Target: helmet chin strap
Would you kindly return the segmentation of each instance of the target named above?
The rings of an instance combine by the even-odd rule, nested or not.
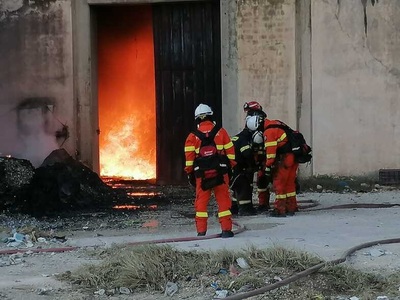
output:
[[[209,121],[215,124],[216,124],[216,123],[215,119],[214,119],[212,114],[204,114],[200,115],[195,118],[195,122],[198,124],[203,122],[205,121]]]

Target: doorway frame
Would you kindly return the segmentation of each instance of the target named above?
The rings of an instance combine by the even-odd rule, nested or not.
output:
[[[75,158],[85,164],[98,174],[100,170],[99,151],[99,140],[98,136],[100,133],[98,115],[97,74],[96,21],[95,7],[106,5],[137,5],[161,3],[192,2],[204,2],[210,0],[77,0],[71,1],[72,9],[73,37],[73,83],[74,89],[73,93],[74,97],[74,120],[76,136],[75,147]],[[222,111],[226,111],[230,114],[236,114],[239,106],[237,82],[237,68],[235,68],[235,59],[231,54],[232,44],[235,44],[236,37],[229,36],[230,32],[227,11],[227,4],[223,4],[224,1],[216,0],[220,2],[220,10],[221,76],[221,87]],[[226,120],[231,121],[231,117]],[[230,126],[236,126],[236,123]]]

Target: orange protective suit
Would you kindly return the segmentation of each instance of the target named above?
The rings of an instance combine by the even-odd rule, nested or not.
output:
[[[280,124],[280,121],[266,119],[265,121],[264,128],[266,128],[264,132],[266,152],[267,157],[266,162],[266,168],[272,168],[273,186],[276,194],[276,198],[274,202],[274,207],[276,212],[281,215],[291,214],[298,210],[296,195],[296,186],[295,182],[298,165],[293,154],[286,150],[285,146],[288,141],[285,131],[281,128],[268,128],[268,125],[276,124]]]
[[[211,196],[211,192],[213,191],[218,205],[218,216],[222,231],[232,231],[232,222],[230,209],[232,204],[229,189],[229,178],[228,174],[224,174],[224,183],[209,190],[203,190],[201,187],[201,178],[196,178],[196,194],[195,205],[196,215],[195,217],[197,233],[203,233],[207,231],[208,212],[207,207]],[[185,173],[190,174],[194,171],[193,166],[201,145],[201,141],[197,136],[190,132],[185,142]],[[226,155],[230,162],[232,169],[235,165],[235,152],[232,141],[227,132],[223,127],[217,133],[214,139],[217,148],[220,154]],[[198,129],[205,133],[210,131],[215,126],[213,122],[207,120],[200,123]]]
[[[262,208],[266,210],[270,209],[269,201],[270,199],[270,192],[268,186],[269,183],[264,170],[259,170],[257,173],[257,190],[259,206],[259,209]]]

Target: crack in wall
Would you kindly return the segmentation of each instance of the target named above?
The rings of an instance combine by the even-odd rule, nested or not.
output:
[[[363,4],[364,21],[364,30],[366,37],[368,34],[368,21],[367,10],[367,6],[368,0],[361,0],[362,6]],[[378,0],[371,0],[371,2],[372,6],[373,6],[380,1]]]
[[[364,21],[364,32],[367,37],[368,34],[368,19],[367,10],[368,0],[361,0],[361,3],[363,7]],[[340,14],[341,0],[337,0],[337,15],[339,15]],[[370,0],[373,7],[376,3],[379,3],[379,0]]]
[[[362,5],[363,5],[364,21],[364,32],[367,37],[368,34],[368,25],[367,8],[367,0],[361,0]]]
[[[368,52],[371,58],[378,63],[392,76],[397,80],[400,86],[400,70],[396,68],[387,65],[379,58],[373,53],[367,41],[366,40],[363,46]],[[341,22],[339,17],[341,0],[337,0],[337,5],[336,10],[335,17],[338,22],[341,31],[353,42],[353,37],[347,32]],[[367,31],[368,21],[367,22],[366,10],[367,0],[361,0],[363,5],[364,15],[364,24],[365,34],[368,39]],[[358,48],[351,41],[351,46],[356,53],[362,54]],[[372,7],[380,0],[371,0]],[[364,58],[364,64],[367,68],[371,68],[370,67]],[[386,23],[389,21],[385,19]],[[328,2],[323,1],[326,3]]]
[[[340,20],[340,1],[342,0],[337,0],[337,5],[335,14],[334,14],[339,26],[341,31],[352,41],[353,39],[349,33],[345,30]],[[354,51],[358,53],[359,53],[359,51],[355,45],[351,41],[351,45]],[[364,59],[364,64],[367,68],[368,67],[367,63]]]

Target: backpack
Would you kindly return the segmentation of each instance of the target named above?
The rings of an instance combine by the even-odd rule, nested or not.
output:
[[[282,124],[273,124],[269,125],[264,129],[273,128],[280,128],[284,130],[286,134],[288,139],[288,143],[280,149],[278,149],[278,153],[293,153],[297,162],[303,164],[301,163],[306,163],[311,161],[312,157],[312,149],[307,143],[304,138],[303,134],[296,130],[294,130],[284,123],[280,122]]]
[[[202,178],[202,186],[203,190],[207,190],[223,183],[223,174],[228,173],[228,166],[226,157],[218,152],[214,139],[217,133],[221,127],[214,126],[210,132],[204,133],[198,130],[194,131],[193,134],[197,136],[201,141],[199,152],[197,156],[194,161],[194,173],[196,178]]]

